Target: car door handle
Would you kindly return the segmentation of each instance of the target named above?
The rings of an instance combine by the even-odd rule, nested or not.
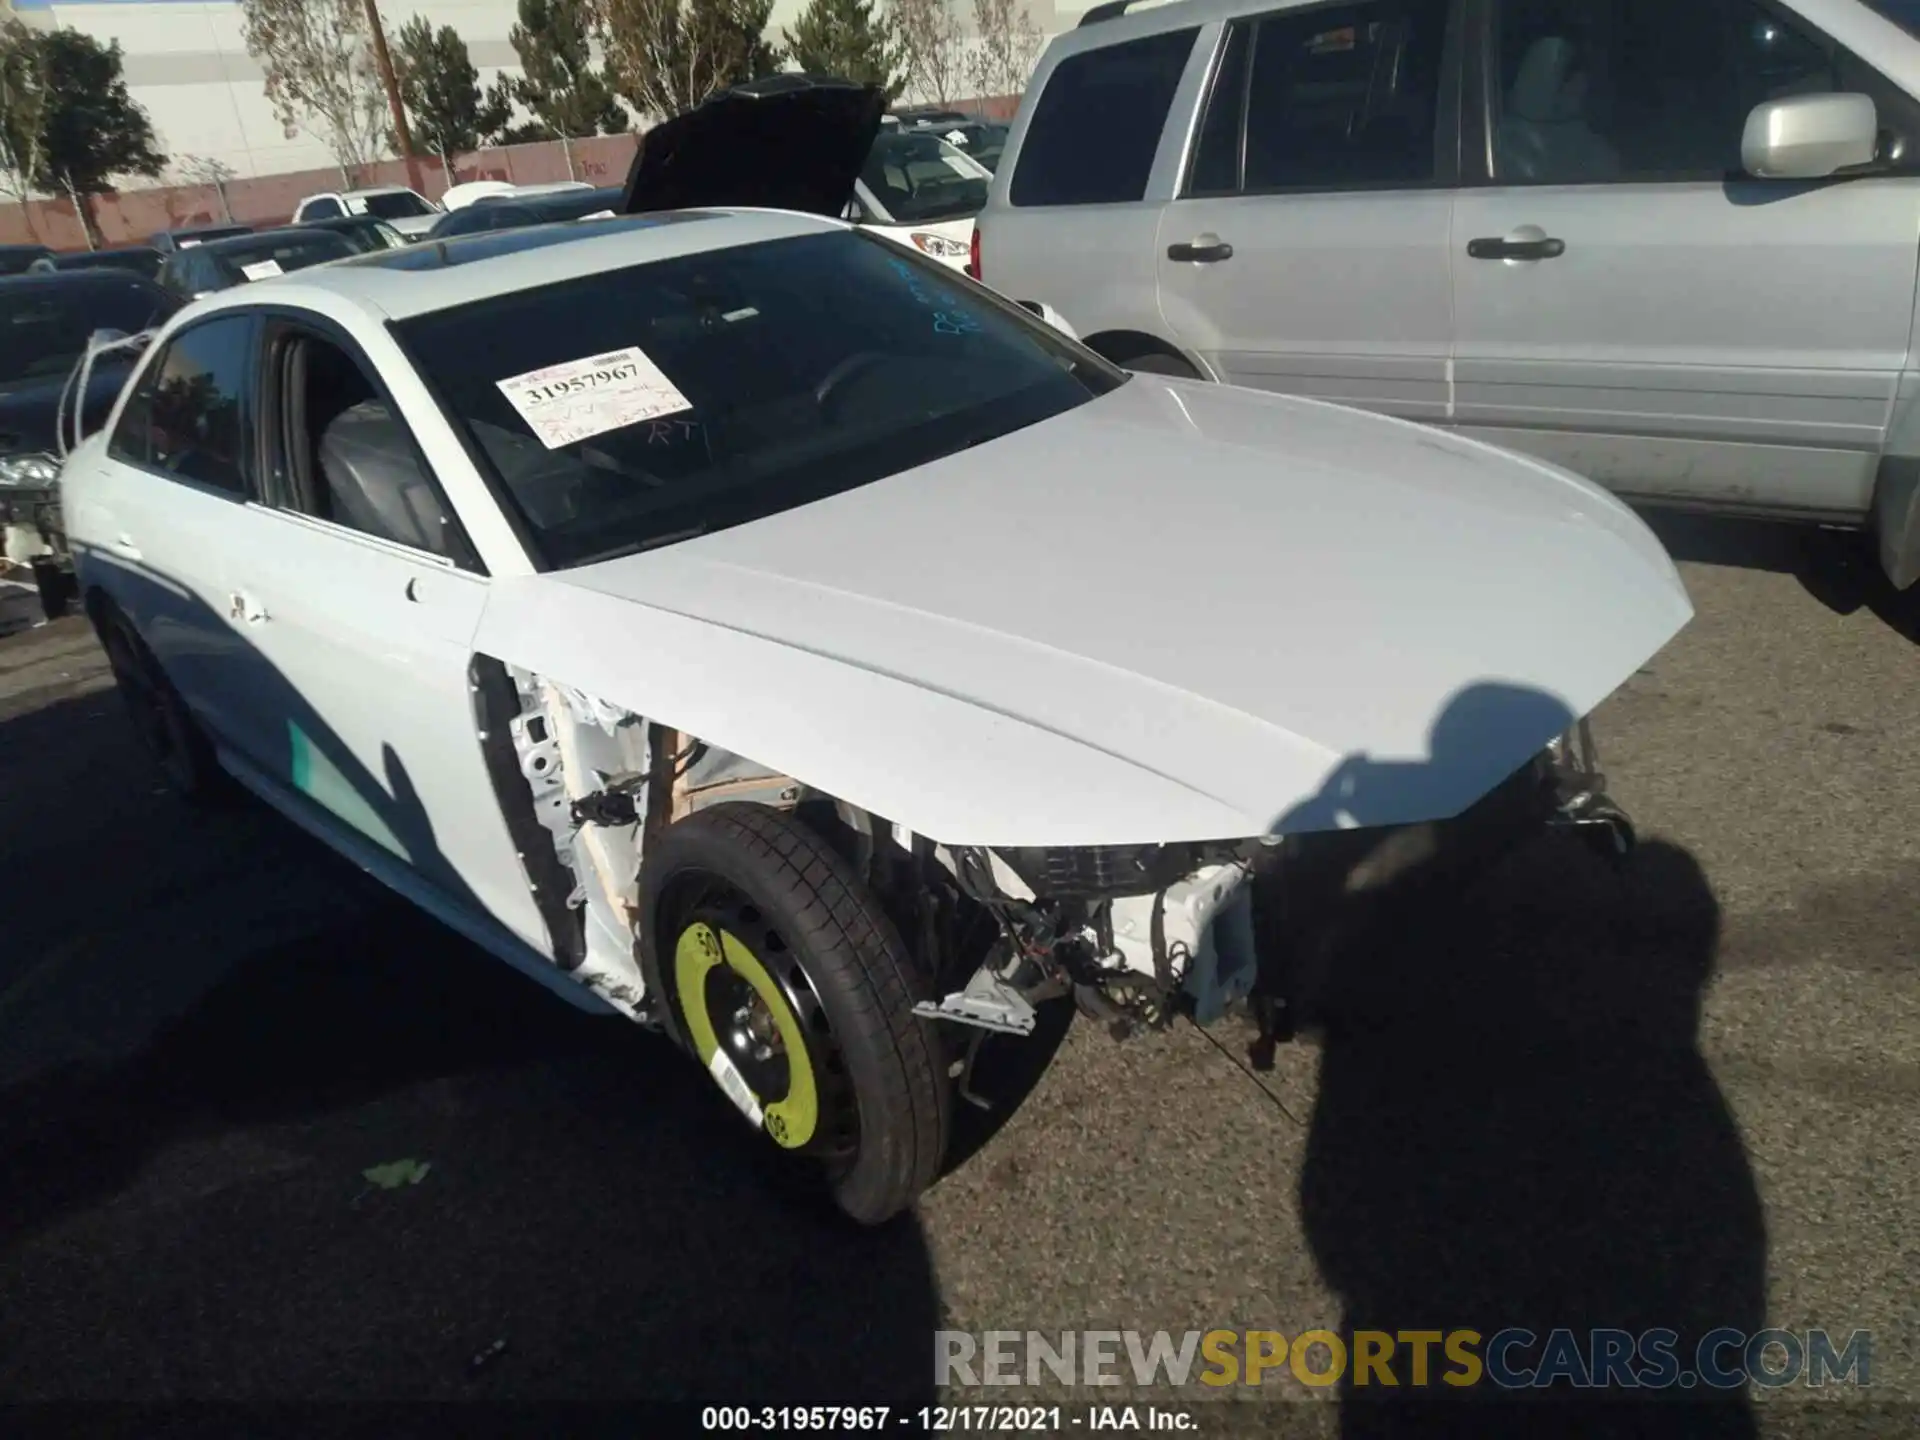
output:
[[[104,547],[111,553],[121,558],[133,561],[142,559],[142,553],[131,537],[123,532],[105,542]]]
[[[1169,259],[1178,262],[1213,263],[1230,259],[1234,253],[1231,245],[1212,235],[1202,235],[1189,242],[1169,244],[1166,254]]]
[[[1557,258],[1565,253],[1566,247],[1564,240],[1551,237],[1520,239],[1493,237],[1470,239],[1466,251],[1471,258],[1486,260],[1541,260]]]

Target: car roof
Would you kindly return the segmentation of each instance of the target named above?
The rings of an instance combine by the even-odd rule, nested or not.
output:
[[[307,301],[322,309],[357,308],[397,320],[538,287],[555,280],[604,273],[651,261],[777,239],[851,229],[844,222],[786,211],[714,209],[658,212],[476,233],[358,256],[275,279],[269,295],[244,286],[211,306]]]
[[[265,243],[269,246],[297,241],[310,242],[322,227],[316,225],[284,226],[216,239],[194,248],[198,252],[220,255],[254,249]]]

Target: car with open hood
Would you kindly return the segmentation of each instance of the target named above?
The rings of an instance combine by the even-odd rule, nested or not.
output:
[[[44,607],[51,616],[64,601],[69,558],[60,520],[59,475],[76,406],[81,427],[98,426],[110,410],[127,375],[129,355],[110,355],[81,378],[78,367],[93,338],[141,332],[166,319],[179,307],[177,299],[143,277],[109,268],[0,277],[0,521],[9,531],[8,559],[34,562]]]
[[[1244,1001],[1274,1043],[1296,1023],[1297,976],[1312,974],[1299,900],[1393,891],[1400,877],[1456,872],[1552,825],[1572,826],[1612,855],[1632,839],[1592,763],[1584,718],[1685,626],[1693,611],[1669,556],[1633,512],[1582,478],[1483,444],[1313,401],[1126,372],[962,273],[837,218],[871,134],[840,151],[833,173],[773,168],[784,209],[753,205],[741,147],[683,130],[641,157],[639,214],[481,234],[362,256],[205,299],[153,335],[113,414],[68,459],[64,495],[84,596],[140,731],[177,790],[210,799],[235,780],[489,952],[570,1000],[664,1032],[766,1144],[796,1160],[860,1223],[898,1214],[941,1173],[984,1043],[1022,1045],[1074,1006],[1121,1030],[1210,1022]],[[835,125],[872,98],[815,92],[789,112],[733,115],[734,140],[791,141],[806,111]]]

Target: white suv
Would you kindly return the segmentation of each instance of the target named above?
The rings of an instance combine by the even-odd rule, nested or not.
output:
[[[297,224],[346,216],[370,215],[387,222],[410,239],[417,239],[430,229],[443,212],[432,202],[408,187],[393,185],[338,192],[327,192],[309,196],[299,201],[290,223]]]
[[[1914,348],[1920,244],[1920,5],[1910,0],[1192,0],[1128,14],[1123,3],[1099,5],[1040,58],[976,229],[974,273],[1003,293],[1046,295],[1091,346],[1129,367],[1312,396],[1460,429],[1565,465],[1635,499],[1872,529],[1886,573],[1903,589],[1920,579],[1920,369]]]

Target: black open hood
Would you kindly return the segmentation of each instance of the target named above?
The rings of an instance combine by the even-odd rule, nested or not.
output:
[[[674,209],[734,205],[785,209],[838,217],[852,197],[854,184],[878,134],[888,101],[883,89],[822,75],[783,74],[733,87],[645,132],[628,175],[622,211],[632,214]]]

